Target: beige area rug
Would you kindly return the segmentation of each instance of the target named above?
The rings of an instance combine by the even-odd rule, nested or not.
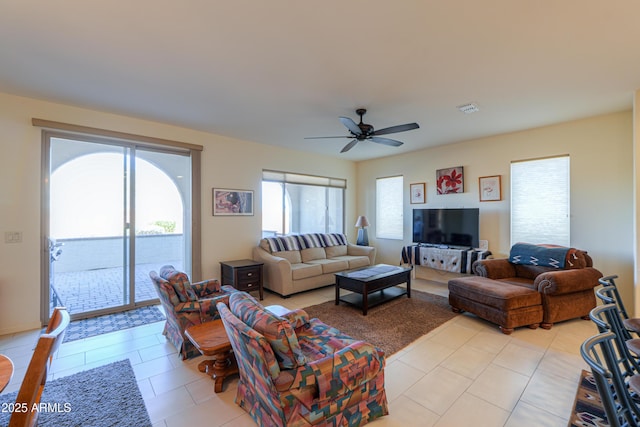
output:
[[[325,323],[338,329],[342,332],[355,338],[369,342],[384,350],[387,357],[403,348],[430,331],[456,316],[452,311],[447,298],[433,294],[412,290],[410,298],[403,296],[369,309],[367,315],[363,316],[360,309],[342,302],[336,307],[334,300],[303,309],[313,318],[318,318]]]

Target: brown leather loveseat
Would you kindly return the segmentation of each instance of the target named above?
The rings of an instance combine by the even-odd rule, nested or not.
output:
[[[549,245],[535,245],[520,243],[512,246],[509,259],[497,259],[479,260],[474,263],[472,268],[475,276],[453,279],[449,281],[449,301],[454,311],[468,311],[480,317],[500,325],[504,333],[509,334],[515,327],[522,326],[551,328],[554,323],[579,317],[589,319],[589,312],[597,305],[593,288],[597,286],[602,273],[593,267],[593,261],[586,251]]]

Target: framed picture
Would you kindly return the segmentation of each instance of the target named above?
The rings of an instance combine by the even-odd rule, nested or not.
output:
[[[213,216],[250,216],[254,214],[253,201],[253,191],[249,190],[242,190],[213,188]]]
[[[437,170],[436,174],[437,194],[446,194],[463,193],[464,186],[463,177],[463,167],[461,166],[450,168]]]
[[[410,204],[425,204],[425,195],[426,183],[414,183],[410,185]]]
[[[497,175],[495,176],[491,176],[479,177],[479,197],[481,202],[486,201],[501,201],[501,175]]]

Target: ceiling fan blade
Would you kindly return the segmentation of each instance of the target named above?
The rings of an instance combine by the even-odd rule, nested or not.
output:
[[[341,153],[347,152],[348,151],[354,147],[358,142],[358,140],[356,139],[354,139],[346,145],[341,151]]]
[[[351,118],[345,117],[339,117],[340,120],[349,130],[351,132],[355,135],[361,135],[362,131],[359,127]]]
[[[403,142],[387,138],[375,137],[375,136],[370,138],[371,141],[382,144],[397,147],[403,145]]]
[[[379,130],[374,131],[371,135],[382,135],[401,132],[407,131],[419,128],[419,125],[416,123],[410,123],[406,124],[400,125],[384,128]]]
[[[349,135],[351,136],[327,136],[309,137],[304,137],[304,139],[318,139],[337,138],[353,138],[353,136]]]

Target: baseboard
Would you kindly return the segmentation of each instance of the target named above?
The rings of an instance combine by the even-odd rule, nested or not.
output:
[[[0,336],[12,334],[17,333],[25,332],[37,329],[42,329],[40,322],[34,322],[32,323],[27,323],[23,324],[15,325],[9,328],[0,328]]]
[[[450,279],[451,279],[469,276],[467,274],[463,274],[450,272],[446,271],[433,269],[428,267],[420,266],[414,266],[415,276],[416,279],[420,279],[432,281],[444,284],[446,285]]]

